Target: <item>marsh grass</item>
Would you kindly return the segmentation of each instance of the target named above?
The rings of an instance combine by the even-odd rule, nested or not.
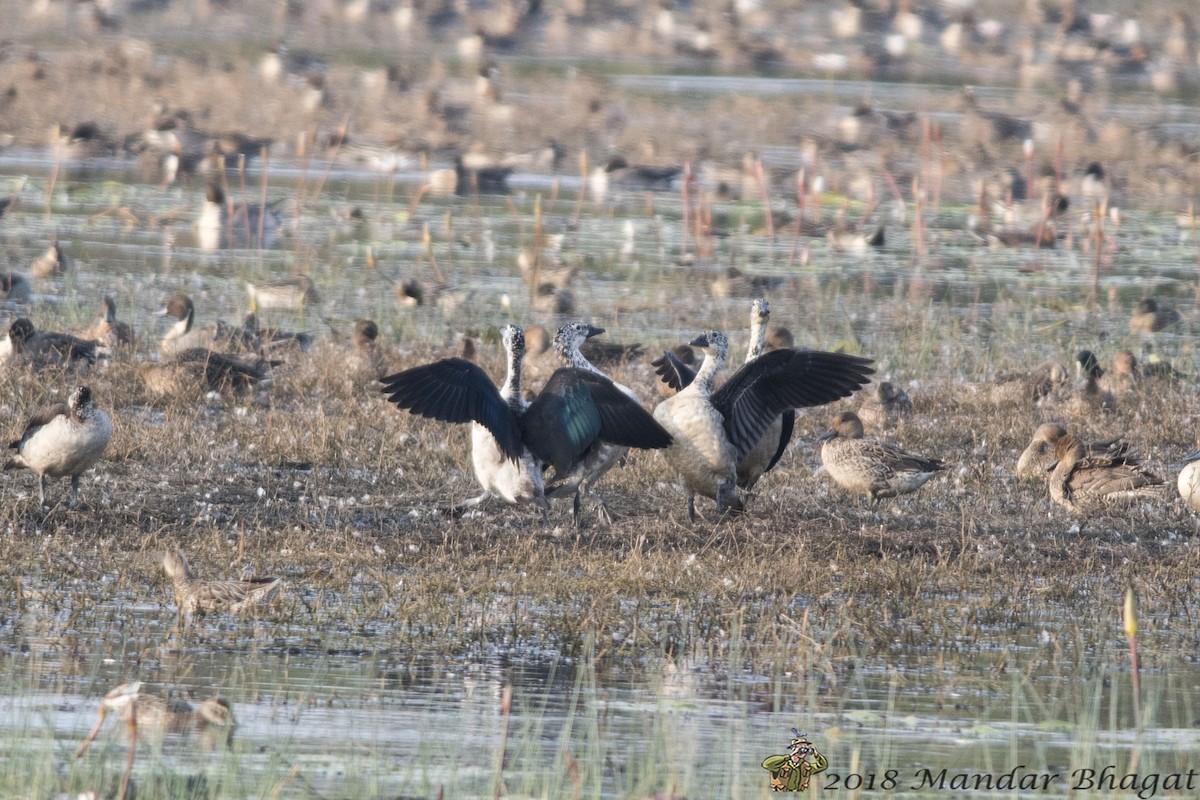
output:
[[[821,470],[814,437],[855,400],[798,415],[796,439],[742,517],[688,524],[682,496],[659,455],[635,452],[599,486],[618,522],[575,529],[561,506],[548,519],[497,504],[454,520],[443,509],[475,493],[467,429],[412,418],[388,406],[373,386],[346,374],[347,334],[358,315],[378,317],[396,371],[453,353],[462,334],[476,338],[485,369],[500,374],[494,327],[503,320],[554,323],[530,312],[512,254],[531,241],[536,192],[496,201],[414,199],[411,184],[385,195],[336,180],[314,189],[326,163],[307,164],[309,197],[295,236],[281,252],[206,255],[190,250],[185,218],[197,186],[163,191],[62,179],[51,215],[18,218],[30,242],[6,243],[8,260],[19,264],[70,222],[82,268],[44,289],[37,322],[75,331],[94,319],[96,294],[114,287],[140,330],[137,358],[120,354],[85,378],[116,425],[106,459],[84,478],[84,510],[65,507],[66,481],[52,483],[50,509],[37,508],[34,475],[12,471],[0,477],[1,581],[17,602],[0,610],[0,657],[14,711],[0,734],[0,795],[39,797],[117,785],[127,749],[119,724],[83,763],[69,759],[102,694],[133,678],[198,699],[220,691],[242,721],[231,751],[192,756],[193,742],[174,735],[138,746],[138,797],[300,796],[493,796],[501,784],[510,796],[761,796],[766,781],[758,765],[796,727],[815,731],[836,770],[1007,769],[1019,760],[1043,771],[1109,763],[1178,769],[1193,741],[1195,525],[1166,486],[1159,501],[1123,514],[1078,521],[1050,502],[1044,486],[1017,483],[1011,468],[1038,422],[1062,419],[1085,437],[1127,436],[1170,483],[1175,459],[1194,448],[1194,313],[1152,343],[1184,376],[1149,386],[1110,415],[1068,419],[1061,403],[997,408],[978,390],[996,377],[1093,346],[1102,356],[1142,341],[1125,335],[1128,308],[1144,293],[1184,296],[1180,249],[1157,235],[1163,264],[1140,264],[1137,245],[1117,253],[1106,298],[1088,297],[1083,258],[1069,249],[1036,254],[979,249],[965,230],[967,185],[925,220],[938,235],[921,261],[905,231],[862,260],[812,240],[809,265],[787,270],[793,241],[740,230],[704,264],[681,252],[679,198],[628,195],[585,208],[572,246],[591,257],[580,279],[581,315],[607,326],[613,340],[642,340],[650,355],[613,372],[645,398],[656,397],[648,357],[709,326],[727,328],[742,351],[748,298],[712,299],[707,284],[727,263],[787,280],[772,297],[773,321],[793,328],[801,345],[863,353],[912,394],[917,413],[883,436],[953,465],[918,494],[874,507],[835,488]],[[244,283],[295,270],[312,272],[324,305],[277,321],[318,334],[313,353],[285,355],[269,386],[243,394],[160,402],[142,388],[136,362],[154,358],[161,329],[146,314],[179,288],[202,298],[204,320],[244,313]],[[673,100],[668,94],[631,100],[615,144],[668,143],[685,156],[701,151],[713,107],[732,125],[749,116],[764,144],[791,147],[796,118],[826,112],[819,102]],[[245,621],[214,614],[179,632],[160,556],[166,547],[182,547],[203,577],[279,574],[289,582],[282,602]],[[575,114],[573,136],[587,138],[586,102],[610,89],[580,78],[562,98],[534,98],[513,129],[480,132],[493,147],[541,138],[544,115]],[[121,71],[109,71],[91,83],[94,99],[19,107],[29,144],[53,117],[136,114]],[[166,79],[192,88],[173,102],[212,108],[214,127],[266,125],[213,100],[245,88],[233,72],[210,82],[211,62],[175,61]],[[34,408],[63,398],[79,377],[7,370],[0,387],[7,442]],[[1118,612],[1126,586],[1135,587],[1143,607],[1143,720],[1134,719]],[[399,275],[476,291],[455,317],[434,306],[397,310],[392,283]],[[388,118],[423,118],[414,98],[388,95],[362,133],[390,135]],[[328,220],[350,201],[365,207],[367,230],[348,232]],[[546,225],[567,228],[574,197],[546,203]],[[117,203],[133,206],[140,223],[127,231],[102,214]],[[501,255],[491,264],[481,254],[482,231],[493,233]],[[67,75],[84,73],[88,58],[63,57]],[[348,69],[329,78],[346,95],[353,82]],[[622,255],[625,222],[634,228],[633,255]],[[842,195],[829,199],[821,221],[831,223]],[[270,176],[272,197],[295,184]],[[1042,272],[1014,278],[1033,259]],[[282,126],[309,129],[299,114]],[[1155,225],[1131,215],[1134,231]],[[251,172],[243,196],[258,192]]]

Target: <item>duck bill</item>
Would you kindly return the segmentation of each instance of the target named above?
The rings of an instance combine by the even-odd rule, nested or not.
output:
[[[1048,473],[1053,472],[1060,462],[1061,461],[1057,459],[1044,470]]]
[[[691,341],[689,346],[700,348],[705,348],[709,346],[709,340],[707,334],[702,334]]]
[[[588,327],[587,338],[591,338],[598,335],[604,334],[606,331],[604,328],[593,326],[589,324]]]
[[[818,442],[825,442],[831,440],[837,436],[837,432],[835,428],[830,428],[818,436],[817,439]]]
[[[1197,450],[1187,455],[1183,459],[1183,463],[1190,463],[1195,461],[1200,460],[1200,449]]]

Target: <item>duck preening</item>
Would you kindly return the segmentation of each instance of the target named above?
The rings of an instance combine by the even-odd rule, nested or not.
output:
[[[86,386],[79,386],[71,394],[66,404],[59,403],[42,408],[30,418],[20,439],[9,444],[17,454],[3,466],[5,470],[27,467],[39,475],[39,500],[44,507],[46,479],[70,476],[72,496],[70,503],[72,508],[78,504],[80,475],[98,461],[111,440],[113,430],[111,421],[107,414],[95,406],[91,390]]]
[[[1044,423],[1036,429],[1030,443],[1021,454],[1018,460],[1015,473],[1018,478],[1024,480],[1045,480],[1048,469],[1056,460],[1056,451],[1059,441],[1068,436],[1068,431],[1063,425],[1056,423]],[[1132,455],[1129,443],[1120,437],[1111,439],[1084,443],[1085,451],[1088,457],[1119,458]]]
[[[753,450],[776,419],[788,409],[821,405],[848,396],[866,384],[873,373],[870,359],[830,352],[788,349],[769,351],[742,366],[717,392],[713,391],[716,375],[728,360],[728,340],[724,333],[711,330],[690,343],[704,352],[705,358],[693,381],[676,395],[658,404],[653,415],[675,439],[665,453],[668,461],[679,474],[688,493],[689,518],[695,520],[695,494],[715,499],[719,512],[743,510],[744,506],[737,483],[737,464]]]
[[[472,457],[476,476],[485,492],[457,506],[469,509],[496,494],[510,503],[548,509],[542,472],[545,465],[554,466],[553,480],[568,474],[601,441],[628,447],[659,448],[670,445],[670,438],[645,411],[604,376],[573,367],[557,369],[533,403],[525,403],[520,391],[521,365],[525,350],[523,330],[511,323],[500,330],[507,357],[507,374],[502,387],[497,388],[481,368],[461,358],[449,358],[384,377],[381,382],[390,402],[417,415],[452,423],[472,423]]]
[[[1134,505],[1148,498],[1160,496],[1163,481],[1131,455],[1090,455],[1084,444],[1072,434],[1058,440],[1055,451],[1056,459],[1047,469],[1049,473],[1048,488],[1051,499],[1075,513],[1084,513]]]

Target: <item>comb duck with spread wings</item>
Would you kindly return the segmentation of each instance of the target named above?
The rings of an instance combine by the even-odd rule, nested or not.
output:
[[[714,393],[715,378],[728,359],[728,339],[723,332],[713,330],[700,335],[690,343],[706,355],[692,383],[657,406],[653,415],[674,438],[672,446],[665,451],[669,463],[679,473],[689,497],[689,517],[695,521],[695,494],[716,499],[718,512],[744,510],[738,482],[737,465],[752,452],[776,419],[786,410],[821,405],[849,396],[871,380],[871,360],[838,353],[792,349],[768,351],[740,368]]]
[[[765,472],[771,470],[778,462],[786,450],[794,428],[795,414],[794,409],[788,407],[771,422],[753,449],[737,462],[737,484],[740,489],[750,491]],[[744,364],[749,364],[768,350],[767,341],[767,326],[770,316],[768,300],[759,298],[752,302],[750,321],[750,343]],[[653,363],[664,384],[677,391],[693,382],[696,372],[672,351],[667,351]]]

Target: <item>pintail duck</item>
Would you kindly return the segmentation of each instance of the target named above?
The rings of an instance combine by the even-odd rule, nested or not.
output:
[[[623,413],[627,414],[631,423],[642,427],[646,437],[633,445],[622,445],[605,441],[598,441],[580,453],[566,474],[556,468],[555,480],[546,487],[546,496],[552,498],[573,496],[573,521],[579,525],[582,497],[592,498],[602,518],[611,524],[612,517],[603,501],[595,497],[588,489],[625,456],[630,446],[653,449],[665,448],[670,442],[670,436],[641,407],[640,402],[631,388],[612,381],[613,386],[629,400],[622,405]],[[553,348],[559,359],[571,368],[610,380],[582,353],[582,347],[590,340],[606,330],[581,322],[569,322],[559,328],[553,340]]]
[[[1090,456],[1082,442],[1074,436],[1068,435],[1058,440],[1055,451],[1056,459],[1047,470],[1050,474],[1048,484],[1050,498],[1076,514],[1135,504],[1147,498],[1159,496],[1163,481],[1130,455],[1104,456],[1098,455]]]
[[[144,729],[158,734],[196,731],[208,745],[215,744],[216,740],[213,735],[217,730],[225,731],[225,745],[230,744],[235,724],[230,703],[217,695],[194,706],[181,698],[166,699],[142,693],[142,681],[120,684],[102,699],[98,709],[99,718],[76,752],[76,759],[83,756],[100,731],[107,716],[113,713],[126,724],[132,743],[136,741],[137,731]]]
[[[352,335],[354,349],[347,359],[351,374],[363,378],[375,380],[383,377],[387,370],[386,358],[378,341],[379,332],[378,327],[373,320],[363,319],[356,322]]]
[[[198,612],[213,612],[222,611],[236,614],[245,612],[269,603],[280,593],[283,579],[277,577],[244,579],[240,580],[201,580],[195,577],[184,554],[177,548],[164,553],[163,568],[172,581],[178,609],[182,618],[186,619]]]
[[[396,283],[395,291],[398,302],[402,305],[407,306],[418,306],[424,304],[424,292],[419,282],[413,279],[402,279]]]
[[[947,466],[943,461],[919,456],[903,451],[894,444],[865,439],[861,419],[853,412],[844,412],[833,418],[832,427],[818,438],[823,442],[820,455],[823,465],[836,484],[849,491],[867,496],[874,505],[878,500],[914,492]]]
[[[902,418],[913,415],[913,402],[902,388],[889,381],[883,381],[876,384],[871,391],[868,391],[857,413],[864,425],[877,429],[893,428]]]
[[[719,272],[717,277],[709,283],[710,293],[715,299],[725,299],[733,297],[760,296],[772,292],[785,284],[788,279],[776,276],[749,275],[734,267],[730,267]]]
[[[30,299],[30,286],[28,280],[21,275],[11,272],[0,272],[0,302],[27,303]]]
[[[1171,326],[1180,322],[1181,316],[1175,309],[1160,305],[1155,298],[1144,298],[1138,302],[1131,315],[1130,324],[1130,330],[1131,334],[1160,332]]]
[[[576,308],[575,294],[570,290],[565,288],[557,288],[550,284],[541,284],[533,293],[530,305],[533,310],[543,314],[557,315],[561,316],[574,314]]]
[[[299,275],[294,277],[262,284],[245,283],[252,311],[279,309],[301,310],[320,301],[311,278],[305,275]]]
[[[87,368],[95,363],[98,357],[96,341],[82,339],[65,333],[37,331],[29,319],[22,317],[13,321],[9,329],[8,337],[12,360],[23,358],[34,369],[63,367],[70,370]]]
[[[999,376],[988,391],[989,398],[993,403],[1004,404],[1036,403],[1046,398],[1069,381],[1069,373],[1064,365],[1056,361],[1043,363],[1029,373],[1012,373]]]
[[[284,362],[259,359],[253,361],[202,348],[192,348],[175,354],[171,360],[158,364],[146,365],[139,374],[150,393],[161,398],[191,398],[207,392],[240,392],[256,384],[265,383],[271,367],[280,365]]]
[[[499,390],[480,367],[459,358],[446,359],[391,375],[381,380],[389,401],[415,414],[447,422],[472,422],[472,456],[477,478],[485,492],[457,506],[468,509],[496,494],[512,504],[529,504],[547,510],[541,466],[548,464],[555,468],[554,479],[567,475],[597,442],[639,447],[654,446],[657,428],[650,416],[605,377],[578,368],[564,368],[555,372],[537,398],[529,404],[521,396],[520,381],[525,345],[522,329],[514,325],[505,325],[500,332],[507,356],[507,375]]]
[[[737,465],[758,443],[774,420],[787,409],[821,405],[845,397],[869,382],[870,360],[842,354],[792,349],[767,352],[741,368],[714,394],[715,377],[728,359],[728,341],[724,333],[709,330],[690,343],[704,352],[705,358],[692,383],[657,406],[653,415],[673,437],[673,444],[665,452],[668,462],[679,474],[688,493],[689,518],[695,520],[695,494],[715,499],[719,513],[744,509],[737,482]]]
[[[766,347],[771,350],[795,348],[794,337],[790,329],[782,326],[776,326],[768,331],[766,338]]]
[[[885,225],[879,224],[871,233],[859,229],[842,218],[827,232],[826,237],[832,250],[839,253],[845,253],[855,255],[863,255],[870,249],[878,249],[884,247],[886,240]]]
[[[1049,466],[1055,461],[1058,442],[1068,435],[1066,428],[1056,423],[1044,423],[1037,428],[1030,443],[1019,457],[1015,472],[1017,477],[1024,480],[1045,480]],[[1090,457],[1119,458],[1131,454],[1128,443],[1119,437],[1114,439],[1084,443],[1085,452]]]
[[[104,296],[101,305],[101,316],[84,335],[89,339],[95,340],[99,345],[111,351],[119,347],[131,347],[133,343],[133,331],[129,324],[116,319],[116,307],[115,300],[110,296]]]
[[[164,309],[154,313],[158,316],[174,317],[177,321],[162,338],[161,350],[168,355],[175,354],[197,348],[214,348],[220,350],[243,346],[242,331],[219,321],[215,321],[199,326],[195,326],[195,307],[191,298],[183,294],[175,294],[169,298]]]
[[[630,164],[622,155],[611,156],[604,166],[595,170],[589,180],[589,186],[595,199],[602,200],[611,186],[632,191],[672,191],[683,171],[682,166],[676,165],[659,166],[640,164]]]
[[[1099,380],[1098,387],[1103,392],[1107,392],[1115,397],[1129,394],[1137,390],[1140,380],[1140,372],[1136,358],[1130,349],[1121,349],[1114,355],[1112,368],[1104,373]]]
[[[206,191],[206,200],[196,225],[199,247],[204,250],[233,249],[266,249],[277,246],[282,219],[279,209],[283,201],[277,200],[264,205],[255,203],[229,206],[224,190],[219,184],[211,184]]]
[[[42,408],[30,418],[20,439],[11,443],[10,448],[17,451],[15,456],[4,465],[5,470],[26,467],[39,475],[39,499],[42,506],[46,505],[45,492],[47,478],[71,477],[71,508],[78,506],[80,476],[98,461],[110,442],[113,430],[109,416],[95,406],[90,387],[80,386],[73,390],[66,404],[59,403]]]
[[[242,344],[246,349],[266,354],[295,349],[306,352],[310,349],[314,336],[308,332],[291,332],[272,327],[264,327],[259,324],[257,314],[251,311],[244,319],[240,336]]]
[[[738,460],[736,473],[737,477],[736,483],[739,489],[750,491],[765,472],[771,470],[778,462],[789,444],[794,427],[795,413],[793,408],[787,408],[773,419],[752,449]],[[766,352],[766,332],[770,314],[768,300],[759,298],[752,303],[750,322],[750,343],[744,364],[749,364]],[[692,383],[695,378],[695,371],[675,358],[672,350],[653,362],[662,381],[678,391]]]
[[[32,262],[30,269],[31,274],[40,278],[47,278],[61,276],[69,267],[69,261],[65,253],[57,243],[52,243],[44,253]]]
[[[473,194],[509,194],[508,180],[513,171],[512,166],[466,166],[462,155],[457,155],[454,163],[455,175],[455,194],[462,196]]]
[[[1200,513],[1200,450],[1196,450],[1184,457],[1185,466],[1181,470],[1177,479],[1177,489],[1187,508],[1193,512]]]
[[[1093,352],[1089,350],[1082,350],[1077,355],[1077,367],[1084,380],[1069,400],[1067,406],[1068,413],[1079,416],[1084,416],[1099,411],[1113,411],[1116,407],[1114,395],[1100,386],[1100,380],[1105,374]]]

